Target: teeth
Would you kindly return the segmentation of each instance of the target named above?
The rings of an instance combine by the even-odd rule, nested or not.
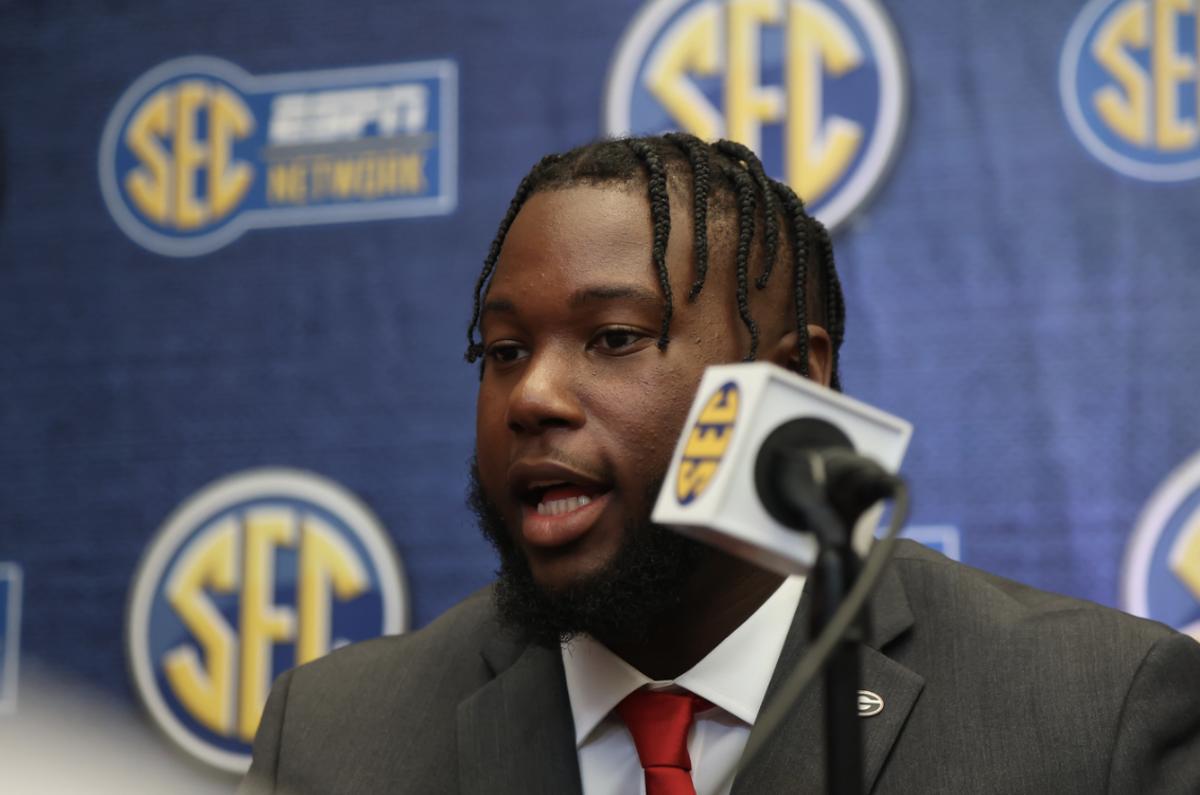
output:
[[[557,500],[552,500],[548,502],[540,502],[537,506],[537,514],[544,516],[554,516],[568,513],[587,505],[592,501],[590,497],[586,496],[581,496]]]

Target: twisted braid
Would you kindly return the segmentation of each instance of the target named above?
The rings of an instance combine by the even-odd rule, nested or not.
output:
[[[710,148],[702,140],[692,135],[680,133],[672,133],[664,136],[685,151],[689,159],[693,178],[693,206],[694,248],[696,276],[688,295],[688,301],[694,301],[703,288],[708,270],[708,243],[707,226],[708,204],[710,188]]]
[[[776,183],[767,176],[760,159],[747,147],[740,143],[729,140],[720,140],[713,144],[714,148],[735,159],[742,161],[757,184],[764,203],[764,238],[763,271],[754,284],[760,290],[765,288],[776,262],[778,251],[778,224],[777,219],[778,205],[772,185]]]
[[[666,263],[666,253],[670,229],[670,210],[665,168],[661,159],[649,144],[640,140],[630,140],[629,146],[645,165],[648,172],[648,190],[653,227],[652,257],[664,296],[664,310],[658,346],[660,350],[665,349],[669,341],[669,329],[673,311],[672,293]]]
[[[784,183],[774,182],[774,187],[779,199],[786,211],[790,229],[793,259],[793,299],[796,327],[798,338],[797,347],[802,354],[806,354],[808,349],[807,316],[807,301],[808,219],[802,200]],[[809,376],[808,355],[802,355],[798,364],[801,375]]]
[[[817,231],[818,244],[821,258],[822,274],[825,286],[823,297],[825,303],[826,327],[831,339],[832,346],[831,379],[831,387],[840,391],[839,364],[839,351],[844,339],[845,310],[844,298],[836,268],[831,238],[826,228],[817,219],[810,219]]]
[[[503,243],[514,220],[530,193],[542,171],[547,167],[560,160],[562,156],[557,154],[551,154],[542,158],[521,181],[500,224],[474,288],[472,317],[467,331],[468,345],[465,357],[468,362],[474,363],[484,352],[482,344],[475,339],[475,333],[478,328],[480,318],[483,293],[487,282],[494,271]]]
[[[742,321],[749,331],[751,338],[751,348],[744,361],[752,361],[756,358],[758,343],[758,327],[750,312],[748,302],[748,271],[751,247],[755,229],[756,201],[753,181],[744,167],[735,164],[730,170],[730,177],[736,186],[738,215],[738,238],[736,258],[737,307]]]

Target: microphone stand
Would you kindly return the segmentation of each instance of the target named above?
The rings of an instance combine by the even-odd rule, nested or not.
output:
[[[817,638],[835,613],[858,576],[861,562],[851,546],[851,528],[857,515],[847,518],[834,508],[824,492],[825,480],[824,459],[814,451],[791,450],[777,454],[775,478],[779,488],[776,492],[791,520],[786,523],[794,529],[812,532],[818,540],[819,552],[809,576],[812,599],[810,638]],[[866,637],[867,612],[863,611],[839,641],[824,668],[825,695],[824,706],[827,771],[827,792],[833,795],[861,795],[863,777],[861,726],[857,706],[861,675],[860,644]]]
[[[824,710],[825,714],[827,763],[827,791],[833,795],[858,795],[862,790],[863,769],[860,719],[857,713],[858,693],[861,681],[860,644],[865,638],[865,610],[837,644],[824,670],[825,691]],[[810,575],[814,580],[811,593],[813,600],[810,627],[810,638],[817,638],[841,604],[858,575],[860,562],[849,543],[836,538],[822,539],[817,561]],[[848,539],[849,534],[842,532],[841,537]]]

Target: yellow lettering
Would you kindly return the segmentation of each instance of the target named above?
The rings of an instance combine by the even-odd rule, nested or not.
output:
[[[205,662],[201,662],[196,650],[189,644],[181,645],[164,654],[163,669],[167,680],[181,703],[199,723],[220,734],[227,734],[233,729],[235,696],[233,673],[237,648],[236,635],[206,595],[206,589],[231,594],[237,585],[237,523],[230,518],[208,529],[192,543],[176,564],[166,586],[167,601],[182,620],[203,651]]]
[[[712,397],[703,409],[698,421],[705,424],[731,424],[737,416],[739,401],[738,391],[733,387],[722,390]]]
[[[369,584],[369,577],[354,549],[333,529],[319,519],[311,515],[304,518],[299,560],[298,621],[296,652],[296,665],[302,664],[329,652],[331,641],[330,617],[332,594],[344,602],[365,592]]]
[[[286,163],[279,163],[273,164],[268,168],[267,181],[267,199],[270,204],[303,204],[307,202],[308,170],[303,161],[296,160]]]
[[[1196,82],[1196,60],[1178,53],[1178,16],[1180,12],[1195,12],[1193,0],[1155,0],[1155,33],[1152,51],[1152,59],[1156,100],[1156,144],[1159,149],[1167,151],[1180,151],[1194,146],[1197,141],[1197,127],[1193,121],[1179,119],[1178,93],[1180,82]]]
[[[680,501],[691,499],[704,490],[715,473],[719,462],[714,460],[696,461],[684,459],[681,463],[678,477],[677,496]]]
[[[397,193],[419,193],[427,190],[427,182],[425,178],[425,167],[426,157],[425,153],[414,153],[399,156],[398,169]]]
[[[214,92],[209,108],[209,129],[210,163],[208,171],[208,195],[212,218],[219,219],[231,212],[241,200],[250,186],[254,171],[248,163],[232,161],[232,147],[235,140],[247,137],[254,129],[254,120],[248,109],[238,96],[224,87],[218,87]]]
[[[170,214],[170,200],[169,196],[171,156],[159,143],[159,139],[168,136],[171,131],[171,106],[173,95],[169,87],[156,92],[140,106],[131,121],[125,135],[126,143],[142,164],[129,172],[125,178],[125,186],[133,202],[143,214],[160,224],[166,224]]]
[[[377,175],[377,187],[378,195],[395,195],[401,191],[400,182],[400,176],[402,157],[390,155],[383,158],[382,162]]]
[[[233,143],[253,133],[254,118],[237,94],[221,86],[214,88],[203,80],[190,80],[155,92],[134,114],[124,139],[141,163],[125,177],[125,184],[135,206],[149,218],[160,224],[190,230],[231,213],[249,189],[253,179],[253,168],[247,163],[232,158]],[[207,141],[198,138],[198,114],[207,110]],[[205,198],[197,196],[198,172],[206,167]],[[162,145],[169,137],[173,142],[169,150]]]
[[[1092,56],[1120,83],[1121,89],[1109,84],[1098,91],[1092,96],[1096,109],[1110,129],[1130,143],[1142,146],[1150,145],[1150,88],[1148,78],[1135,60],[1126,52],[1126,47],[1141,49],[1147,47],[1149,39],[1148,22],[1149,10],[1146,0],[1134,0],[1110,16],[1097,34],[1092,47]]]
[[[312,160],[310,165],[311,177],[311,192],[314,200],[318,200],[329,195],[332,189],[332,163],[327,157],[319,157]]]
[[[817,202],[846,169],[861,145],[864,134],[860,125],[842,117],[824,118],[822,87],[824,74],[839,76],[859,67],[863,61],[863,56],[852,34],[833,12],[813,0],[792,0],[787,26],[787,96],[788,100],[787,157],[787,181],[806,202]]]
[[[334,162],[333,166],[332,183],[334,196],[342,199],[347,198],[353,194],[357,175],[356,160],[339,160]]]
[[[248,511],[245,523],[243,582],[241,598],[240,623],[242,642],[238,735],[245,741],[253,740],[272,679],[271,648],[274,644],[291,640],[295,634],[295,618],[293,610],[272,604],[275,584],[274,550],[281,546],[294,546],[296,541],[296,525],[294,513],[285,509],[266,508]]]
[[[376,158],[366,158],[361,195],[365,198],[375,198],[383,193],[386,172],[394,161],[386,155]]]
[[[780,24],[784,13],[780,0],[731,0],[728,6],[727,50],[725,98],[728,137],[739,142],[756,151],[760,151],[762,124],[779,122],[783,116],[783,97],[778,88],[765,88],[760,85],[760,27],[765,24]]]
[[[384,151],[364,153],[353,157],[335,159],[322,156],[307,160],[301,159],[270,165],[267,175],[267,198],[271,204],[303,204],[311,201],[361,199],[369,200],[384,197],[422,192],[427,189],[425,170],[427,154],[423,153],[401,153]]]
[[[711,76],[720,73],[719,42],[720,8],[716,2],[703,2],[677,20],[658,47],[646,69],[646,87],[676,120],[681,128],[705,140],[721,137],[723,128],[721,116],[688,76],[692,74]]]
[[[179,229],[186,230],[197,228],[207,220],[208,215],[205,208],[198,200],[196,194],[196,173],[207,160],[207,150],[196,137],[197,113],[208,102],[209,88],[205,81],[192,80],[180,83],[177,90],[175,111],[174,184],[174,222]]]
[[[683,456],[690,458],[719,458],[724,452],[728,444],[728,435],[733,426],[724,425],[714,426],[705,425],[694,428],[691,433]]]

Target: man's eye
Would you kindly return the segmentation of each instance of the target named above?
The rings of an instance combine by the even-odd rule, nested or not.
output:
[[[525,357],[525,351],[521,346],[511,343],[497,343],[488,347],[486,351],[486,355],[489,360],[502,364],[514,362]]]
[[[646,335],[633,329],[609,329],[598,334],[595,338],[593,343],[594,347],[603,352],[611,353],[618,352],[629,352],[629,349],[637,347],[639,343],[647,339]]]

